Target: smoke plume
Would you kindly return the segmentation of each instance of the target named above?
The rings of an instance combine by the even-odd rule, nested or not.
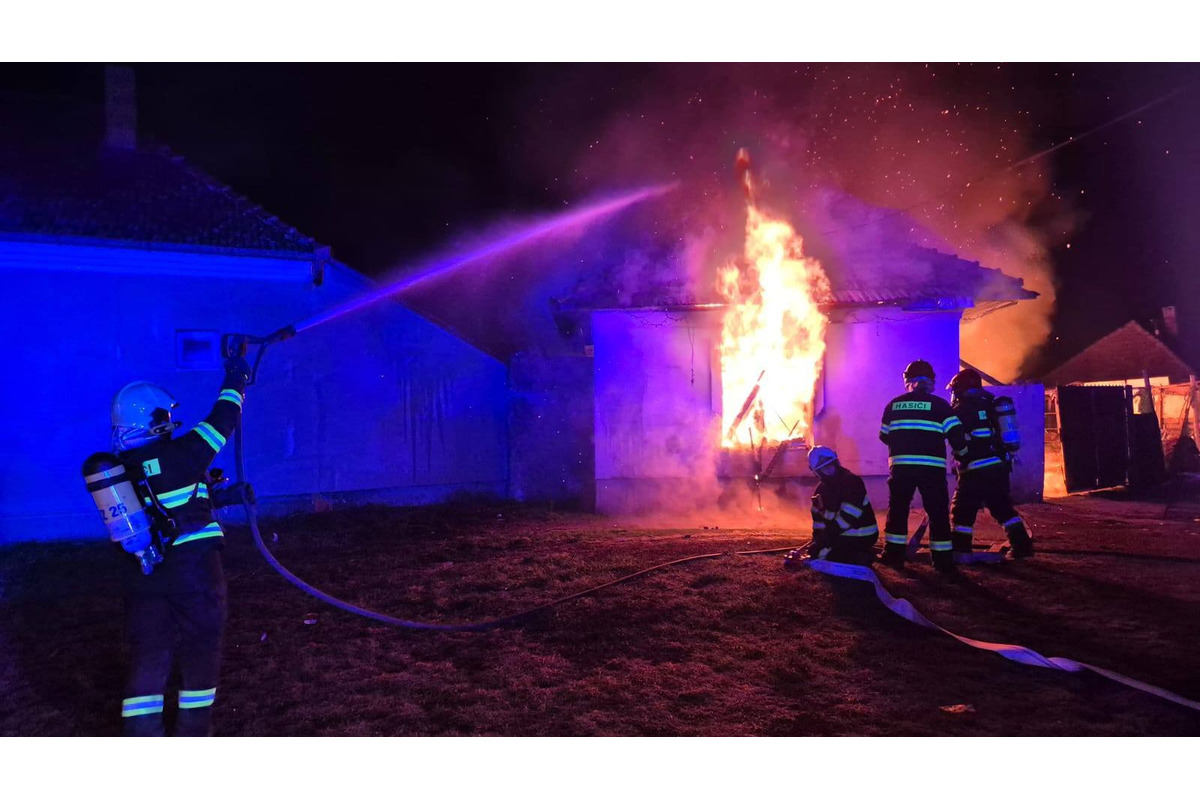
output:
[[[637,210],[627,222],[659,237],[656,246],[627,254],[614,278],[624,305],[674,286],[677,299],[709,300],[717,267],[739,251],[745,203],[732,166],[738,147],[750,149],[763,204],[794,221],[808,248],[820,254],[836,287],[840,271],[868,283],[921,282],[925,264],[895,256],[909,244],[931,247],[1022,279],[1040,298],[977,316],[962,327],[962,357],[998,378],[1010,380],[1047,337],[1054,306],[1054,277],[1048,249],[1072,231],[1072,212],[1052,196],[1048,162],[1038,160],[1012,171],[1004,168],[1036,150],[1030,106],[1048,99],[1015,96],[1005,69],[992,66],[916,65],[684,66],[659,67],[617,82],[585,68],[563,74],[557,87],[540,86],[535,130],[554,134],[525,149],[538,155],[524,168],[584,192],[607,186],[679,179],[684,186],[665,202]],[[579,113],[553,118],[556,95],[587,99],[607,110],[602,121]],[[574,141],[583,143],[573,152],[562,145]]]

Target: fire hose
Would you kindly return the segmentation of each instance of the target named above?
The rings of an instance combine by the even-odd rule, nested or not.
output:
[[[664,562],[512,614],[485,620],[456,623],[433,623],[401,618],[358,606],[335,597],[309,584],[282,565],[265,544],[258,525],[257,502],[252,489],[241,493],[241,500],[255,545],[268,564],[290,583],[311,596],[346,612],[404,629],[449,632],[481,632],[515,625],[549,609],[648,574],[680,564],[729,556],[746,556],[779,553],[802,547],[810,540],[792,546],[755,550],[706,553]],[[894,613],[920,626],[943,633],[969,646],[994,653],[1018,663],[1069,672],[1089,671],[1111,680],[1200,712],[1200,704],[1169,691],[1104,668],[1062,657],[1046,657],[1024,646],[987,642],[958,635],[928,620],[909,601],[892,597],[871,567],[832,562],[820,559],[808,559],[807,563],[814,572],[870,583],[878,600]],[[268,346],[295,335],[295,329],[289,326],[263,339],[232,333],[223,338],[222,347],[226,356],[237,353],[244,356],[250,343],[258,346],[247,385],[253,383]],[[248,486],[245,469],[243,424],[240,419],[234,434],[236,471],[239,484]],[[924,531],[924,523],[910,540],[910,547],[915,550]],[[1126,555],[1101,551],[1080,551],[1075,555]],[[1195,563],[1194,559],[1166,556],[1142,556]]]
[[[877,599],[892,612],[920,626],[943,633],[973,648],[995,653],[1009,660],[1027,665],[1069,672],[1089,671],[1124,685],[1200,712],[1200,703],[1169,691],[1104,668],[1062,657],[1047,657],[1020,645],[987,642],[958,635],[928,620],[907,600],[894,597],[886,589],[873,569],[869,567],[818,560],[808,562],[812,570],[823,574],[865,582],[872,585]]]
[[[258,525],[257,500],[252,490],[243,490],[240,498],[255,545],[268,564],[290,583],[314,598],[347,612],[386,624],[407,629],[449,632],[478,632],[510,626],[554,607],[650,573],[680,564],[732,555],[756,555],[788,551],[807,543],[772,549],[734,552],[726,551],[696,555],[665,562],[512,614],[487,620],[456,623],[434,623],[405,619],[361,607],[335,597],[309,584],[284,567],[272,554],[263,539]],[[266,337],[253,337],[242,334],[227,334],[221,339],[224,356],[239,355],[245,356],[250,345],[258,346],[246,385],[253,385],[268,346],[293,336],[296,330],[290,326]],[[238,484],[249,486],[245,470],[243,425],[240,418],[234,433],[235,466]]]

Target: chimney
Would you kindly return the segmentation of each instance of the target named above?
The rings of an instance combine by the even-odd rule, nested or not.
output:
[[[105,116],[106,122],[105,143],[106,147],[120,149],[134,149],[137,144],[136,90],[134,72],[132,66],[105,65]]]
[[[1162,308],[1162,315],[1164,327],[1167,334],[1173,338],[1178,338],[1178,330],[1176,312],[1175,306],[1166,306]]]

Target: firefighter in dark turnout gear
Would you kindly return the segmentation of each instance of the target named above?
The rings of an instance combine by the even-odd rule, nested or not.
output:
[[[1014,558],[1025,558],[1033,555],[1032,541],[1010,498],[1011,459],[1001,440],[1001,432],[997,421],[995,397],[983,388],[979,373],[970,369],[962,369],[946,387],[952,394],[952,405],[967,435],[967,453],[958,460],[958,483],[952,500],[953,545],[956,561],[963,562],[972,551],[973,528],[979,509],[984,506],[1004,528],[1009,540]]]
[[[829,447],[817,446],[810,450],[808,458],[810,468],[820,481],[812,497],[811,507],[813,540],[807,547],[789,552],[784,561],[785,569],[798,569],[805,560],[822,559],[843,563],[866,565],[874,560],[874,549],[879,533],[877,522],[863,480],[840,464],[837,454]]]
[[[809,465],[820,481],[812,497],[813,543],[808,547],[811,556],[837,562],[865,565],[872,562],[879,531],[873,509],[862,478],[841,465],[835,452],[829,448],[818,445],[809,452]]]
[[[207,470],[240,421],[249,367],[240,355],[225,361],[226,373],[215,405],[204,420],[182,436],[171,437],[178,424],[170,419],[175,400],[162,388],[145,382],[126,385],[114,398],[112,410],[114,448],[126,470],[143,478],[153,497],[140,497],[145,506],[158,509],[165,553],[162,562],[150,575],[144,575],[133,558],[123,557],[126,631],[132,661],[121,708],[126,735],[164,735],[163,709],[166,686],[174,660],[178,660],[182,678],[176,729],[178,735],[211,735],[223,630],[226,617],[226,586],[220,552],[224,546],[223,530],[214,515]]]
[[[947,401],[932,394],[936,374],[928,362],[919,360],[908,364],[903,375],[907,391],[886,404],[882,417],[880,438],[889,448],[889,504],[885,527],[884,564],[902,566],[906,557],[908,533],[908,516],[913,495],[919,491],[929,522],[930,546],[934,566],[941,571],[954,572],[949,512],[949,500],[946,473],[947,464],[945,442],[949,442],[956,456],[965,455],[967,443],[961,422]]]

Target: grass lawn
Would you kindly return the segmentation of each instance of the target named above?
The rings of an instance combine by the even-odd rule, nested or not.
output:
[[[409,632],[346,614],[308,597],[277,576],[255,550],[245,529],[232,528],[225,556],[231,601],[216,729],[226,735],[1200,735],[1200,714],[1100,678],[1021,666],[912,625],[884,610],[867,586],[781,569],[781,556],[733,556],[678,565],[560,606],[520,627],[480,633]],[[921,562],[902,572],[879,568],[885,585],[940,625],[972,638],[1026,645],[1046,655],[1080,659],[1200,700],[1200,521],[1164,518],[1162,506],[1073,499],[1023,508],[1042,552],[1033,561],[970,569],[965,579],[950,583]],[[428,621],[462,621],[505,615],[663,561],[703,553],[778,547],[807,538],[795,530],[640,529],[598,517],[500,506],[488,508],[354,509],[267,520],[262,529],[279,560],[306,580],[346,600],[394,615]],[[105,542],[0,548],[0,735],[118,735],[124,661],[116,555]],[[977,533],[982,542],[1001,534],[990,522]],[[1172,559],[1123,557],[1117,554],[1167,555]]]

